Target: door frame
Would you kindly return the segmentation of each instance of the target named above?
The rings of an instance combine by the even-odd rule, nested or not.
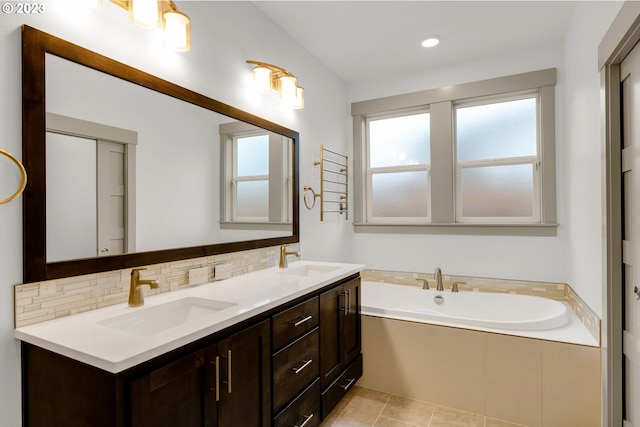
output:
[[[604,220],[603,236],[606,246],[604,264],[603,293],[602,358],[602,426],[623,427],[623,373],[621,361],[623,356],[622,345],[623,323],[622,250],[623,245],[622,232],[621,140],[622,122],[620,80],[620,64],[626,56],[640,39],[640,2],[625,2],[598,47],[598,63],[601,84],[602,132],[604,172],[602,189],[605,205],[603,210]]]

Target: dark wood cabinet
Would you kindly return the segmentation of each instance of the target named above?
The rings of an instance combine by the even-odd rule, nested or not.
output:
[[[271,364],[269,322],[268,320],[216,343],[219,360],[220,372],[219,377],[218,426],[223,427],[268,427],[271,423]]]
[[[26,342],[22,343],[23,426],[27,427],[66,426],[117,427],[173,426],[188,427],[262,427],[317,426],[363,373],[360,337],[360,282],[356,275],[317,290],[220,331],[116,374],[108,372]]]
[[[203,349],[194,353],[154,370],[147,374],[132,381],[130,386],[131,404],[131,425],[140,427],[166,425],[179,425],[185,427],[215,427],[215,390],[211,389],[214,386],[206,356],[208,349]]]
[[[324,395],[335,383],[337,378],[344,373],[361,353],[360,301],[361,297],[360,279],[356,278],[325,292],[320,295],[320,333],[321,387]],[[328,407],[323,405],[322,412],[325,417],[333,408],[338,400],[331,399],[327,402],[334,402]],[[356,375],[354,380],[344,389],[344,394],[361,375],[361,368],[360,375]]]
[[[331,383],[360,352],[361,348],[360,329],[360,279],[355,279],[351,281],[327,291],[320,295],[321,367],[321,385],[323,389]]]
[[[266,427],[270,426],[270,357],[269,324],[267,320],[150,372],[131,382],[131,425],[137,427],[177,426],[186,427],[245,426]]]

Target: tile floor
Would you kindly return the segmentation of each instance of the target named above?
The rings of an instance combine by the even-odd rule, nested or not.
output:
[[[361,387],[355,386],[336,407],[320,427],[479,427],[526,427],[515,424],[449,408],[422,401],[413,400]]]

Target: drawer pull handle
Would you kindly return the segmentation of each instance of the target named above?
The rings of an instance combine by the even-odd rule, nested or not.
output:
[[[348,291],[345,291],[339,294],[344,297],[344,307],[343,312],[346,317],[348,314],[349,307],[347,297],[348,299]]]
[[[355,381],[355,378],[351,378],[353,379],[349,379],[347,384],[344,386],[340,386],[346,391],[347,391]]]
[[[216,356],[215,361],[215,388],[216,402],[218,402],[220,398],[219,389],[220,391],[220,375],[219,370],[220,360],[219,356]]]
[[[312,319],[314,317],[311,315],[308,316],[302,319],[297,322],[293,323],[293,326],[297,326],[296,327],[306,322],[307,321]]]
[[[232,354],[231,350],[228,350],[228,384],[227,382],[228,393],[231,394],[232,392]]]
[[[306,419],[305,420],[302,424],[298,426],[297,424],[293,426],[296,427],[305,427],[306,424],[313,418],[314,414],[309,414],[311,415],[304,415],[302,416]]]
[[[297,368],[292,368],[295,373],[296,374],[300,373],[300,372],[312,363],[313,359],[309,359],[308,361],[303,361],[304,363],[301,367]]]

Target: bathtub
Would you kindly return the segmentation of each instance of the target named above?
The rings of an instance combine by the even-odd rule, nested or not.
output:
[[[419,286],[388,284],[363,281],[361,294],[363,374],[357,385],[367,388],[532,427],[565,426],[595,427],[600,425],[600,349],[598,343],[566,302],[533,296],[465,291],[460,292],[424,290]],[[581,414],[574,417],[575,423],[567,423],[563,414]],[[436,299],[442,298],[442,304],[436,303]]]
[[[426,290],[416,286],[407,286],[363,281],[362,302],[363,313],[426,323],[449,324],[457,326],[464,326],[516,331],[535,331],[561,328],[569,323],[569,308],[561,302],[541,297],[513,294],[469,292],[458,292]]]
[[[593,336],[567,303],[546,298],[525,295],[461,291],[455,294],[448,289],[444,291],[424,290],[419,286],[413,286],[363,281],[361,303],[363,315],[488,332],[590,346],[599,346],[599,340]],[[442,304],[437,304],[435,300],[438,295],[443,298]]]

